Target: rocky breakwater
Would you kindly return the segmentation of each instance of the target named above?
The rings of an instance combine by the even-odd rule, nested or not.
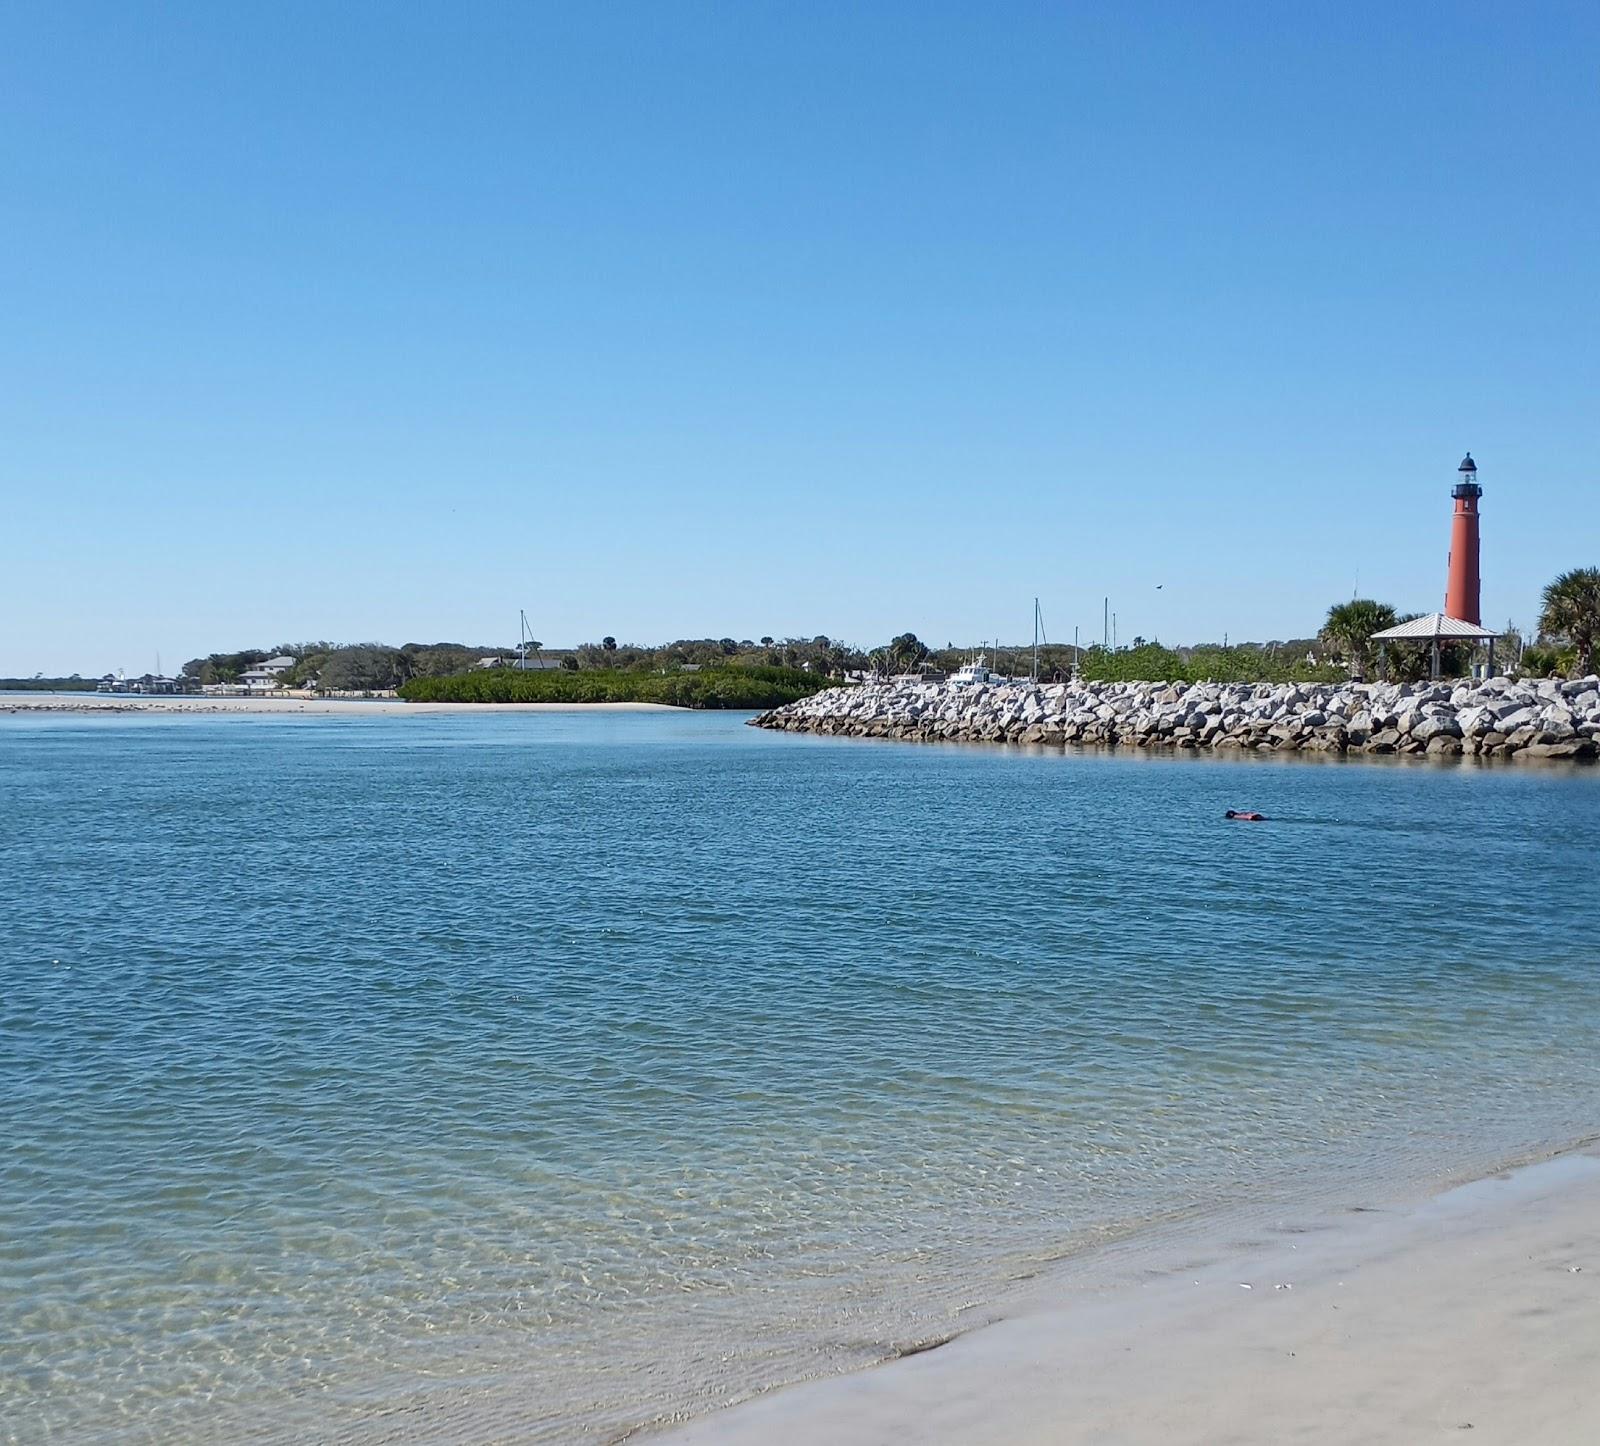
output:
[[[831,689],[753,718],[754,726],[788,731],[919,741],[979,741],[1051,746],[1076,745],[1154,748],[1577,759],[1593,759],[1600,750],[1600,679],[1518,681],[1502,677],[1474,683],[1298,685],[1111,683],[960,685],[897,682]]]

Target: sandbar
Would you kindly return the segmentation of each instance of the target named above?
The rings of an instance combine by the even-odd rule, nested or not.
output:
[[[205,696],[141,696],[120,694],[38,695],[0,693],[0,713],[53,712],[92,714],[307,714],[361,716],[388,714],[418,714],[459,713],[685,711],[668,705],[642,702],[555,703],[500,703],[408,702],[393,698],[348,699]]]

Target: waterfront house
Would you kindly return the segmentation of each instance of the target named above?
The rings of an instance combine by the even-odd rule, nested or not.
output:
[[[563,665],[559,658],[539,656],[529,656],[521,660],[514,654],[503,656],[488,656],[480,658],[475,666],[480,669],[509,668],[521,671],[548,671],[561,669]]]
[[[97,682],[96,691],[102,693],[150,695],[173,695],[190,691],[193,685],[190,679],[182,677],[175,678],[149,673],[135,678],[108,674]]]
[[[281,675],[295,667],[295,659],[285,654],[261,662],[240,674],[239,682],[249,694],[269,693],[282,686]]]

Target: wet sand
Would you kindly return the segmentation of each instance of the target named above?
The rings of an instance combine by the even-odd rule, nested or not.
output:
[[[633,711],[682,711],[666,705],[649,703],[523,703],[501,704],[407,702],[394,698],[348,699],[201,696],[183,695],[150,697],[118,694],[34,695],[20,693],[0,695],[0,713],[53,712],[92,714],[118,713],[129,714],[310,714],[364,716],[384,714]]]
[[[1207,1253],[1203,1261],[1172,1252],[1121,1283],[1076,1289],[1062,1279],[1010,1318],[882,1367],[773,1392],[655,1439],[678,1446],[918,1443],[922,1446],[1058,1446],[1062,1443],[1392,1443],[1397,1446],[1433,1441],[1589,1443],[1600,1435],[1600,1155],[1578,1152],[1452,1190],[1416,1207],[1355,1210],[1281,1229],[1268,1240]]]

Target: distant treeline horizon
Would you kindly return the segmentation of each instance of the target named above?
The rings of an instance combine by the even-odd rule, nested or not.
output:
[[[185,662],[179,675],[201,685],[230,684],[269,658],[288,657],[295,661],[281,676],[283,687],[317,687],[330,691],[373,691],[397,688],[414,679],[446,677],[478,670],[488,658],[514,668],[521,660],[531,669],[658,671],[711,667],[785,667],[840,676],[854,672],[891,672],[920,667],[952,671],[981,653],[993,667],[1022,674],[1034,670],[1035,652],[1033,642],[930,645],[909,631],[868,649],[823,634],[784,637],[679,639],[656,645],[621,642],[611,636],[567,647],[548,646],[536,639],[522,645],[451,642],[407,643],[306,641],[217,652]],[[1158,645],[1139,636],[1118,647],[1041,641],[1037,650],[1038,672],[1046,676],[1098,661],[1096,672],[1108,671],[1112,658],[1144,653]],[[1315,638],[1260,643],[1202,643],[1161,650],[1186,662],[1193,654],[1222,655],[1246,661],[1257,655],[1264,670],[1277,661],[1287,670],[1319,648]],[[70,675],[0,678],[0,689],[32,691],[92,690],[102,675]]]
[[[1374,635],[1413,616],[1376,600],[1358,598],[1334,604],[1316,635],[1263,642],[1205,642],[1170,646],[1137,635],[1127,642],[991,641],[933,646],[908,631],[867,649],[827,635],[687,638],[656,645],[621,642],[611,635],[567,648],[529,638],[519,644],[405,643],[310,641],[208,654],[185,662],[180,676],[200,686],[228,685],[268,659],[287,658],[289,664],[276,670],[281,686],[332,691],[389,691],[411,682],[509,666],[535,671],[662,673],[705,668],[784,668],[833,677],[926,670],[950,672],[980,656],[1001,674],[1110,679],[1208,676],[1220,681],[1318,681],[1341,666],[1360,677],[1379,660]],[[1526,644],[1522,630],[1509,621],[1496,637],[1501,659],[1542,674],[1570,667],[1595,668],[1600,654],[1600,569],[1576,569],[1560,576],[1547,588],[1535,646]],[[0,690],[86,690],[103,675],[0,677]],[[1417,671],[1426,649],[1390,644],[1389,669],[1403,674]],[[1448,648],[1450,667],[1470,666],[1473,649]]]

